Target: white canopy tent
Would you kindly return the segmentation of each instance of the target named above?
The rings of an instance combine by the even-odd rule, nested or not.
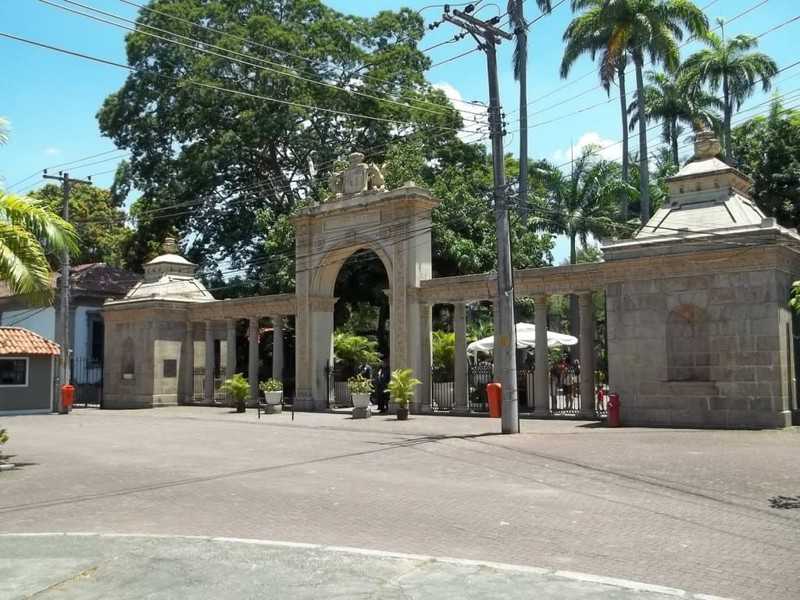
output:
[[[535,325],[530,323],[518,323],[516,326],[517,338],[517,349],[531,349],[535,348]],[[564,346],[572,346],[578,344],[579,340],[573,336],[550,331],[547,331],[547,343],[549,348]],[[468,345],[467,350],[468,354],[475,355],[480,352],[488,353],[492,353],[494,345],[494,337],[490,336],[474,342]]]

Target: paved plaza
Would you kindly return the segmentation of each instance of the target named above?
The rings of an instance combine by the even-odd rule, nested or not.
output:
[[[521,436],[501,436],[497,419],[416,416],[404,424],[384,415],[357,422],[342,414],[288,413],[257,419],[254,410],[238,416],[223,408],[178,407],[148,411],[77,410],[71,414],[3,418],[12,438],[7,449],[23,467],[0,475],[0,533],[89,532],[137,536],[0,536],[0,596],[117,597],[254,597],[271,584],[276,597],[331,597],[332,581],[348,596],[379,597],[440,598],[444,597],[643,598],[716,596],[742,599],[795,599],[800,578],[800,510],[792,499],[800,495],[800,431],[721,431],[642,429],[609,430],[591,423],[523,420]],[[286,546],[230,538],[301,543]]]

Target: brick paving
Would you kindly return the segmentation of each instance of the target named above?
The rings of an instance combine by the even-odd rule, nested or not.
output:
[[[421,416],[404,423],[380,416],[358,422],[340,414],[273,415],[258,421],[254,411],[238,416],[225,409],[180,407],[147,411],[76,411],[69,415],[15,417],[2,420],[12,436],[8,450],[29,466],[0,475],[0,532],[80,531],[245,537],[361,547],[381,550],[496,561],[622,578],[738,599],[796,599],[800,588],[800,509],[772,508],[770,498],[800,496],[800,431],[703,431],[652,429],[607,430],[584,422],[522,421],[522,436],[499,436],[497,420]]]

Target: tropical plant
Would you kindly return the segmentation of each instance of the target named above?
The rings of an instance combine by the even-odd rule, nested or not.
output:
[[[34,301],[49,301],[52,295],[51,282],[51,269],[47,259],[47,253],[59,253],[66,251],[73,253],[78,251],[77,236],[73,226],[45,207],[41,202],[34,199],[0,193],[0,281],[5,281],[13,295],[28,295]]]
[[[0,429],[0,445],[2,445],[6,444],[9,438],[8,434],[6,429]]]
[[[232,406],[236,407],[237,412],[245,412],[246,408],[246,401],[250,393],[250,388],[248,380],[241,373],[237,373],[224,381],[220,389],[225,392],[231,402]]]
[[[350,374],[354,374],[359,367],[363,365],[376,365],[380,363],[381,358],[377,350],[377,342],[362,336],[345,333],[337,333],[334,337],[334,354],[336,359]]]
[[[767,92],[771,87],[772,80],[779,70],[775,61],[766,54],[752,51],[758,44],[758,38],[744,33],[726,41],[724,34],[724,22],[720,20],[721,36],[709,31],[702,39],[709,47],[690,56],[683,65],[688,76],[699,82],[707,83],[713,91],[722,90],[723,114],[723,146],[725,159],[731,162],[733,158],[733,145],[731,137],[731,122],[734,111],[738,111],[746,99],[752,95],[760,83],[762,90]]]
[[[645,104],[645,122],[662,121],[662,139],[670,146],[672,163],[679,167],[679,156],[678,139],[683,130],[682,125],[686,125],[696,130],[708,128],[713,129],[719,128],[719,117],[717,111],[722,109],[723,103],[717,98],[704,90],[687,76],[649,71],[647,77],[649,84],[645,86],[644,100]],[[640,116],[638,97],[629,106],[631,132],[639,124]]]
[[[437,331],[432,332],[432,353],[433,375],[435,381],[453,381],[454,375],[455,341],[455,334],[451,332]]]
[[[373,383],[367,378],[362,375],[357,375],[347,380],[347,387],[351,394],[369,394],[373,392],[374,388]]]
[[[414,395],[414,388],[422,382],[413,377],[412,369],[399,369],[392,372],[391,379],[387,386],[393,402],[403,409],[407,409]]]
[[[263,392],[279,392],[283,390],[283,383],[279,380],[272,378],[266,380],[259,383],[259,390]]]
[[[527,101],[527,33],[528,25],[524,16],[524,0],[508,0],[507,11],[511,23],[514,27],[515,43],[513,57],[514,77],[519,83],[519,136],[520,140],[519,155],[520,166],[518,188],[520,208],[524,219],[527,219],[528,199],[528,124]],[[538,7],[544,13],[551,13],[551,0],[537,0]]]
[[[585,10],[579,31],[573,33],[577,46],[573,54],[565,54],[566,58],[588,52],[593,56],[599,53],[601,57],[601,81],[611,81],[626,59],[630,59],[635,66],[637,97],[643,101],[645,92],[644,73],[645,56],[654,64],[661,63],[669,70],[675,70],[680,62],[678,42],[683,39],[684,29],[696,36],[705,34],[708,30],[708,20],[702,11],[690,0],[572,0],[573,10]],[[640,122],[639,133],[639,190],[642,222],[649,220],[650,210],[647,130],[644,122]]]
[[[630,226],[618,219],[617,200],[621,197],[633,197],[637,191],[623,180],[617,163],[599,159],[596,147],[589,146],[574,160],[570,174],[552,166],[541,174],[547,184],[548,194],[539,200],[537,209],[530,222],[538,229],[567,236],[570,244],[570,264],[576,264],[578,257],[577,242],[586,247],[590,236],[597,238],[623,234],[630,230]],[[570,300],[570,325],[572,334],[577,335],[577,296],[571,295]]]

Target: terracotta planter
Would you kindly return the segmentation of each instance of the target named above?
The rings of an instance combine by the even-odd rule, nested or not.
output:
[[[397,419],[400,420],[404,420],[402,421],[408,420],[409,413],[409,409],[406,407],[399,407],[397,410]]]

